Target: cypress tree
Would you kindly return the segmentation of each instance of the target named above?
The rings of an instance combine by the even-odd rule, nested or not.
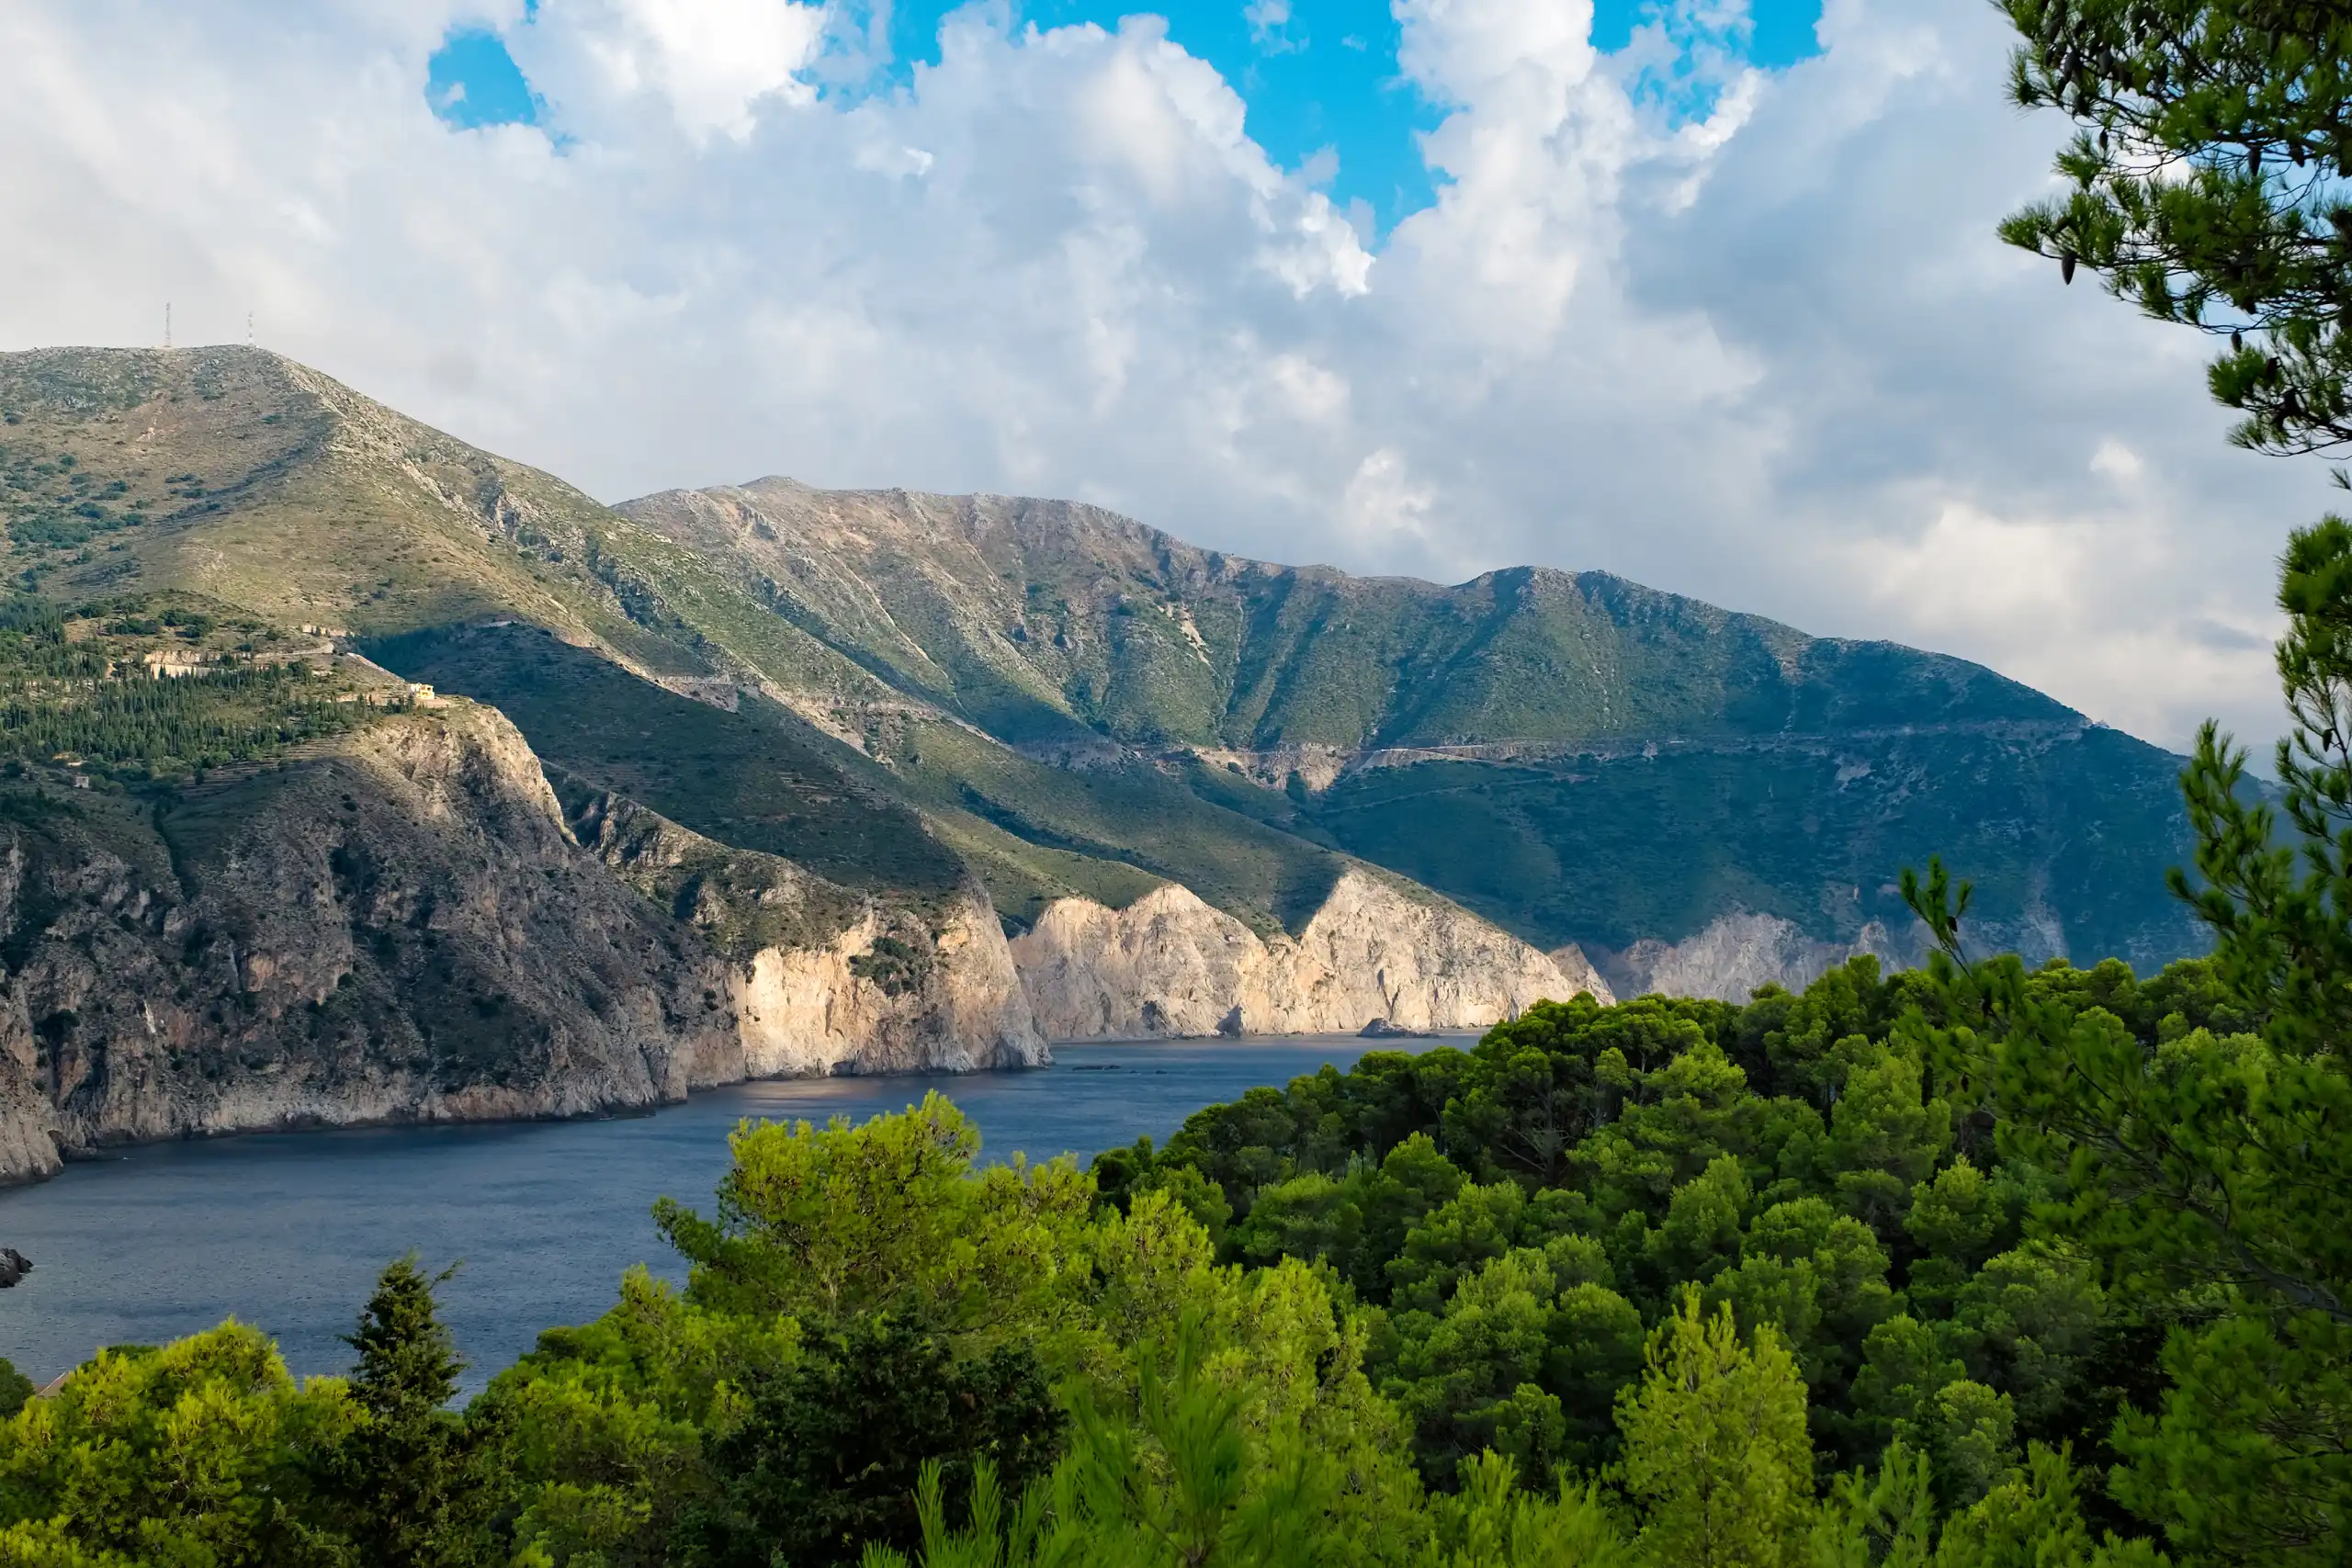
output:
[[[456,1267],[430,1276],[411,1253],[385,1268],[353,1334],[342,1337],[357,1354],[350,1388],[366,1418],[332,1456],[322,1489],[338,1503],[344,1529],[366,1562],[387,1568],[445,1568],[492,1560],[487,1524],[491,1503],[483,1465],[484,1433],[447,1407],[466,1364],[437,1311],[436,1288],[455,1275]]]

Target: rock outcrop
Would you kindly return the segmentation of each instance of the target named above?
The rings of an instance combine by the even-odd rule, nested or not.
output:
[[[1612,987],[1578,944],[1571,942],[1552,951],[1550,956],[1561,972],[1572,984],[1606,1003],[1614,1000]]]
[[[1118,911],[1082,897],[1057,900],[1012,946],[1037,1026],[1051,1039],[1294,1032],[1355,1032],[1375,1019],[1408,1031],[1483,1028],[1545,998],[1563,1000],[1593,986],[1575,983],[1546,955],[1453,905],[1408,896],[1370,874],[1352,870],[1342,875],[1299,936],[1265,939],[1177,885],[1162,886]]]
[[[42,1177],[66,1158],[111,1144],[259,1130],[408,1122],[562,1117],[651,1107],[746,1075],[1012,1066],[1044,1057],[995,917],[972,889],[927,909],[854,897],[773,857],[740,855],[617,800],[601,803],[583,844],[523,738],[496,710],[461,702],[388,718],[301,754],[150,801],[35,775],[0,784],[0,1180]]]
[[[1862,953],[1875,954],[1894,966],[1908,962],[1908,956],[1896,952],[1884,925],[1868,924],[1850,942],[1815,940],[1785,918],[1738,910],[1716,918],[1699,931],[1677,943],[1645,939],[1602,959],[1602,967],[1618,991],[1626,996],[1655,994],[1747,1002],[1756,989],[1770,983],[1798,992],[1829,968]]]
[[[529,748],[494,710],[455,705],[385,720],[279,764],[246,769],[158,802],[24,779],[0,791],[0,1055],[9,1062],[0,1128],[0,1175],[23,1179],[106,1144],[257,1129],[410,1121],[566,1116],[657,1104],[738,1071],[722,970],[689,932],[619,884],[573,842]]]
[[[700,931],[727,962],[727,986],[745,1077],[969,1070],[1040,1065],[1047,1059],[1005,939],[984,889],[969,884],[946,901],[888,901],[842,888],[780,858],[721,846],[618,795],[594,795],[574,820],[580,838],[625,880]]]

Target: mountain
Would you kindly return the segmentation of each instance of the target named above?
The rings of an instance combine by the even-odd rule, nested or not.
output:
[[[64,350],[0,355],[0,519],[17,592],[0,616],[0,1179],[43,1174],[61,1157],[128,1139],[374,1121],[571,1114],[641,1106],[743,1075],[1012,1066],[1042,1058],[1041,1016],[1065,1031],[1473,1026],[1600,983],[1415,883],[1295,827],[1287,799],[1238,775],[1111,745],[1081,766],[1010,745],[849,646],[809,632],[720,559],[535,471],[469,447],[271,354],[215,348],[171,353]],[[1124,933],[1102,948],[1050,942],[1092,922]]]
[[[1066,771],[1126,775],[1143,759],[1197,795],[1295,836],[1405,874],[1539,946],[1594,951],[1634,990],[1659,976],[1703,992],[1804,976],[1849,950],[1909,953],[1894,874],[1937,852],[1975,879],[1986,937],[2039,956],[2120,954],[2143,968],[2201,947],[2197,929],[2161,885],[2188,842],[2174,758],[1979,666],[1886,643],[1826,639],[1599,574],[1517,568],[1452,586],[1280,566],[1205,551],[1101,509],[1056,501],[819,491],[774,478],[747,486],[653,495],[617,509],[695,554],[782,617],[915,702]],[[1035,840],[1019,790],[997,787],[952,761],[966,804]],[[889,733],[869,749],[921,776],[931,739]]]
[[[1916,955],[1894,876],[1936,852],[1978,882],[1979,940],[2148,967],[2200,945],[2159,878],[2188,843],[2172,758],[1973,664],[1888,644],[1829,640],[1600,575],[1519,568],[1451,586],[1272,564],[1201,549],[1124,517],[1065,501],[816,491],[781,478],[605,506],[557,479],[471,447],[266,352],[208,349],[0,354],[0,522],[16,590],[0,620],[0,1177],[115,1140],[318,1122],[577,1112],[654,1103],[701,1084],[761,1073],[958,1068],[1038,1060],[1047,1036],[1484,1025],[1544,997],[1658,988],[1735,997],[1863,952]]]

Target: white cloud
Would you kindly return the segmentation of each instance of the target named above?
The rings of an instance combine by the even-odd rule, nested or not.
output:
[[[786,0],[545,0],[535,25],[519,32],[533,74],[561,109],[581,113],[596,98],[659,94],[684,131],[698,142],[722,134],[740,141],[751,134],[757,105],[763,97],[803,106],[814,100],[814,90],[801,76],[821,51],[826,32],[826,8]]]
[[[1290,0],[1252,0],[1242,10],[1253,41],[1263,51],[1272,53],[1293,52],[1304,46],[1286,37],[1283,30],[1291,21],[1293,13]]]
[[[1446,114],[1427,142],[1439,197],[1374,250],[1316,188],[1329,171],[1280,167],[1252,141],[1235,90],[1146,17],[1116,28],[1015,28],[1004,6],[952,14],[939,59],[888,93],[818,97],[843,47],[823,8],[773,0],[548,0],[527,26],[518,0],[330,0],[293,22],[276,0],[215,0],[198,19],[166,0],[15,0],[0,28],[0,344],[153,341],[168,297],[184,341],[240,339],[250,309],[264,340],[415,413],[613,497],[785,470],[812,481],[1081,495],[1219,548],[1457,579],[1520,560],[1600,569],[1833,634],[1896,637],[1979,658],[2107,719],[2177,745],[2208,710],[2258,736],[2277,725],[2267,656],[2270,567],[2285,528],[2327,504],[2323,471],[2230,450],[2198,374],[2203,346],[1997,245],[1991,225],[2043,185],[2059,127],[2005,107],[1999,18],[1978,0],[1828,0],[1819,56],[1782,73],[1750,73],[1724,47],[1737,9],[1689,4],[1657,24],[1663,44],[1598,57],[1583,0],[1398,0],[1402,73]],[[504,28],[556,130],[449,130],[424,102],[425,61],[451,24]]]
[[[2093,455],[2089,466],[2093,472],[2101,474],[2120,484],[2127,485],[2139,479],[2144,471],[2144,465],[2138,456],[2127,444],[2110,437],[2102,441]]]
[[[1349,482],[1341,502],[1341,516],[1359,544],[1389,545],[1400,537],[1419,542],[1425,536],[1427,521],[1436,497],[1430,489],[1411,479],[1404,458],[1393,449],[1383,446],[1364,457]]]

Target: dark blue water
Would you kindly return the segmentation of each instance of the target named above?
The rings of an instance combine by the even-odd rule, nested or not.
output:
[[[114,1342],[158,1343],[236,1316],[272,1334],[297,1374],[345,1371],[350,1353],[334,1337],[349,1330],[378,1269],[412,1247],[432,1264],[465,1260],[442,1297],[477,1385],[527,1349],[542,1326],[587,1321],[611,1304],[623,1269],[639,1261],[674,1280],[683,1272],[652,1227],[650,1206],[663,1194],[705,1208],[728,1163],[726,1137],[741,1118],[858,1119],[904,1107],[936,1087],[978,1123],[985,1158],[1092,1154],[1147,1134],[1162,1140],[1193,1110],[1336,1063],[1344,1068],[1374,1043],[1346,1038],[1061,1046],[1050,1069],[961,1077],[781,1080],[713,1090],[651,1116],[594,1122],[370,1130],[258,1136],[143,1146],[70,1168],[51,1182],[0,1193],[0,1241],[35,1259],[35,1272],[0,1296],[0,1354],[42,1382]]]

